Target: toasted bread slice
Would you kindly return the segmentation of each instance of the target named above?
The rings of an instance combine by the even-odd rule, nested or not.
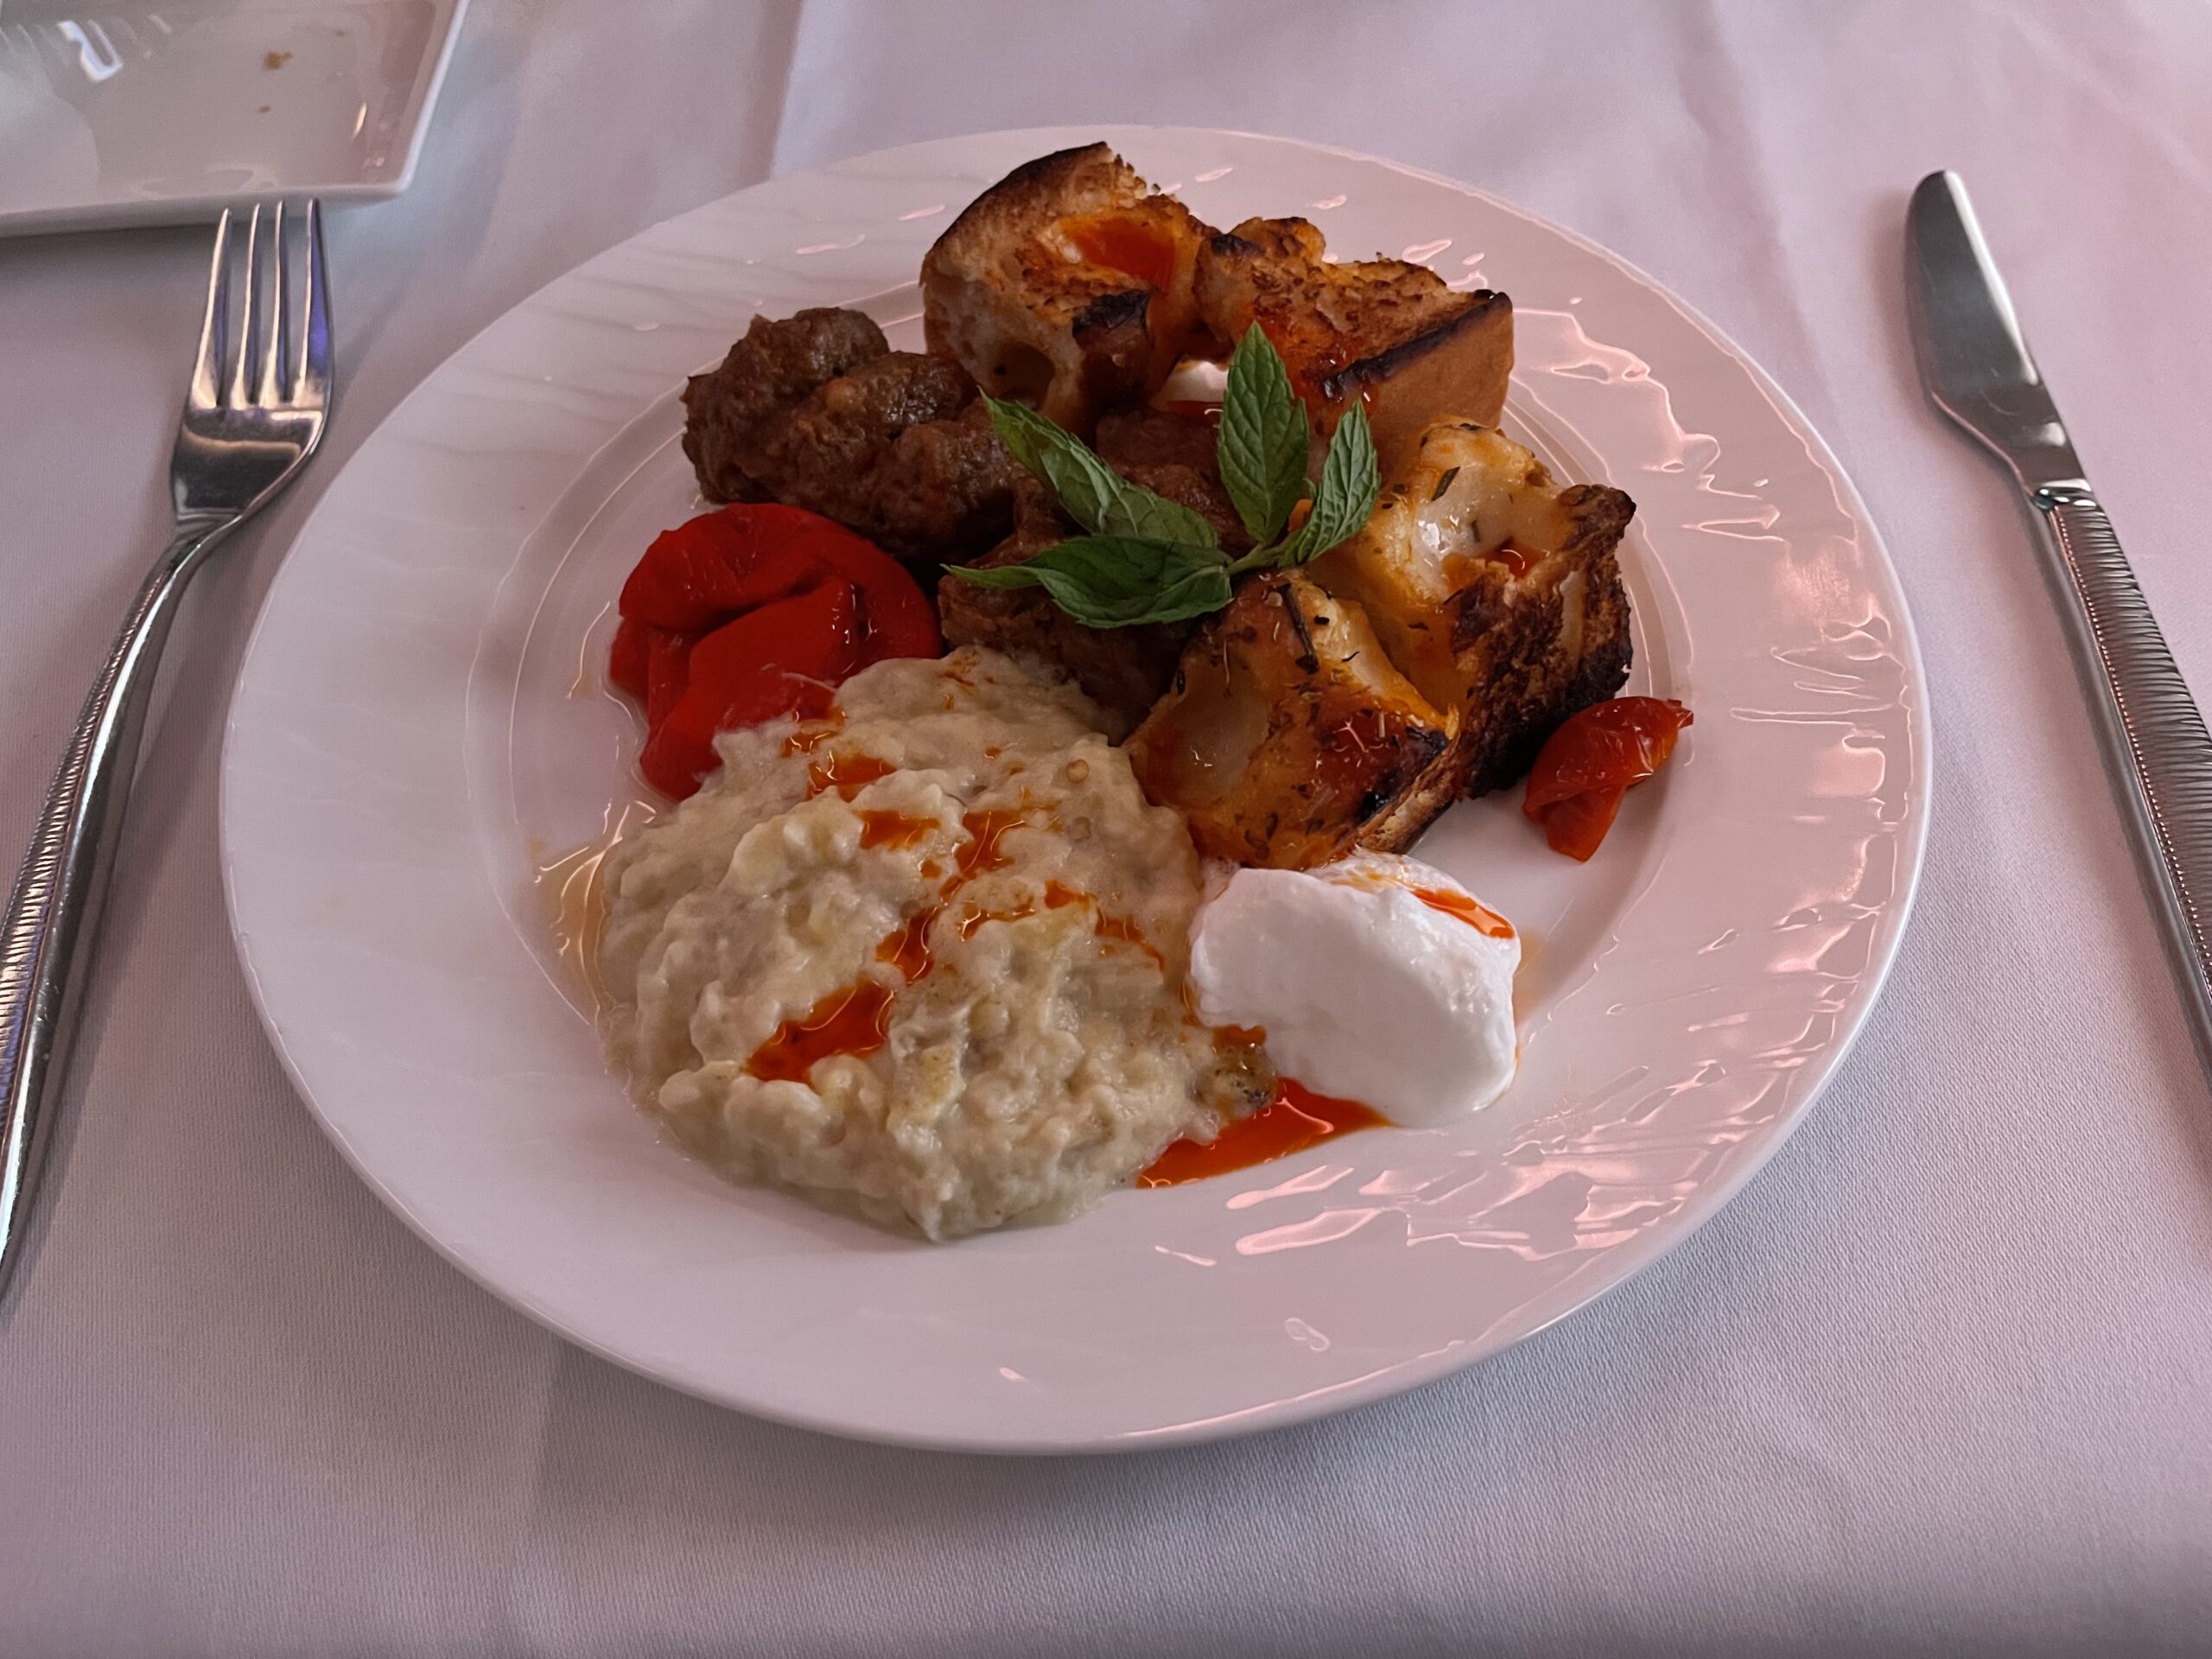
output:
[[[1173,196],[1157,194],[1107,145],[1097,143],[1046,156],[1019,167],[972,202],[930,249],[920,267],[925,336],[931,350],[951,353],[992,395],[1029,402],[1062,427],[1087,437],[1102,410],[1150,396],[1193,342],[1195,315],[1192,290],[1199,249],[1211,232]]]
[[[1363,530],[1310,566],[1312,578],[1335,596],[1361,605],[1394,663],[1428,701],[1452,715],[1452,743],[1420,788],[1437,798],[1408,802],[1407,814],[1424,823],[1453,796],[1484,792],[1517,779],[1550,732],[1570,714],[1613,694],[1626,677],[1630,654],[1630,612],[1616,553],[1635,506],[1623,492],[1599,486],[1558,486],[1534,455],[1493,429],[1452,420],[1430,426]]]
[[[1450,738],[1446,721],[1392,665],[1357,605],[1334,599],[1301,574],[1274,572],[1247,578],[1227,608],[1210,620],[1185,649],[1173,684],[1126,746],[1137,776],[1150,800],[1182,810],[1201,853],[1244,864],[1301,868],[1329,861],[1363,842],[1446,750]]]
[[[1250,219],[1210,238],[1199,253],[1195,289],[1199,316],[1221,346],[1232,346],[1256,321],[1284,359],[1323,438],[1355,400],[1364,401],[1384,478],[1408,462],[1423,429],[1444,414],[1493,426],[1502,412],[1513,357],[1512,309],[1506,296],[1487,290],[1456,292],[1427,267],[1392,258],[1333,264],[1325,259],[1323,234],[1306,219]]]
[[[1137,775],[1153,800],[1183,810],[1202,852],[1243,863],[1307,868],[1351,850],[1402,851],[1454,800],[1514,782],[1562,719],[1618,690],[1630,664],[1630,613],[1616,554],[1634,505],[1621,492],[1592,485],[1560,489],[1533,455],[1490,428],[1454,421],[1433,425],[1362,532],[1301,571],[1253,577],[1184,650],[1174,685],[1128,741]]]

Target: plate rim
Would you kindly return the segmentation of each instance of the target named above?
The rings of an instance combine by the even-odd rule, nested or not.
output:
[[[1635,264],[1571,228],[1461,180],[1351,149],[1244,129],[1124,123],[981,130],[862,151],[779,174],[655,221],[556,274],[467,336],[395,403],[334,475],[289,544],[256,613],[226,706],[219,765],[219,836],[226,923],[258,1020],[302,1103],[356,1174],[416,1236],[480,1287],[565,1341],[661,1386],[767,1421],[856,1441],[934,1451],[1013,1455],[1075,1455],[1151,1450],[1245,1436],[1378,1403],[1503,1353],[1606,1296],[1710,1224],[1796,1133],[1851,1055],[1886,988],[1918,899],[1934,809],[1935,747],[1926,664],[1899,569],[1855,481],[1802,408],[1757,359],[1693,306]],[[1717,353],[1738,365],[1838,487],[1842,505],[1886,579],[1904,681],[1899,702],[1908,718],[1911,810],[1897,832],[1897,876],[1847,1027],[1819,1051],[1816,1081],[1755,1148],[1720,1179],[1700,1184],[1677,1221],[1606,1250],[1573,1276],[1562,1306],[1500,1339],[1454,1342],[1363,1376],[1200,1423],[1067,1439],[913,1432],[861,1426],[837,1417],[743,1399],[670,1375],[576,1327],[528,1292],[495,1279],[416,1217],[317,1101],[271,1009],[241,920],[233,785],[238,705],[278,592],[296,568],[292,555],[316,527],[340,476],[452,365],[490,333],[591,264],[667,225],[767,184],[804,175],[855,168],[902,152],[1012,138],[1048,144],[1136,133],[1256,140],[1376,166],[1479,200],[1529,223],[1601,259],[1679,314]]]

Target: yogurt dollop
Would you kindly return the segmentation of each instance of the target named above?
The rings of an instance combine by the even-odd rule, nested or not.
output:
[[[1402,1127],[1435,1127],[1461,1119],[1494,1102],[1512,1081],[1518,1060],[1512,995],[1522,947],[1514,927],[1443,871],[1402,855],[1360,854],[1307,872],[1243,868],[1198,912],[1192,936],[1191,970],[1200,1015],[1209,1025],[1263,1028],[1268,1053],[1278,1071],[1320,1094],[1361,1101]]]

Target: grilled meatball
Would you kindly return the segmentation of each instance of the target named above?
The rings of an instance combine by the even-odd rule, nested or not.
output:
[[[826,383],[889,351],[887,341],[874,321],[856,311],[815,308],[779,321],[757,316],[717,369],[690,378],[683,398],[688,413],[683,448],[696,467],[702,492],[715,501],[759,499],[768,452],[791,409]]]
[[[780,321],[758,318],[718,368],[688,383],[684,444],[705,493],[715,500],[772,499],[824,514],[909,562],[931,563],[971,557],[1004,536],[1011,524],[1014,467],[993,432],[971,378],[951,359],[890,351],[880,329],[866,316],[849,310],[812,309]]]

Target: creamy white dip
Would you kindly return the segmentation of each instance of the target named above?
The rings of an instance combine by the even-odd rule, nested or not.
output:
[[[1243,868],[1200,912],[1194,930],[1192,976],[1201,1017],[1221,1025],[1264,1029],[1268,1055],[1281,1071],[1322,1095],[1361,1101],[1401,1127],[1442,1127],[1491,1105],[1511,1084],[1519,1061],[1513,996],[1522,945],[1513,927],[1445,872],[1403,855],[1359,854],[1309,871]]]
[[[988,651],[964,648],[943,659],[886,661],[847,682],[830,721],[725,734],[718,741],[726,768],[673,812],[616,848],[607,860],[604,1037],[636,1100],[696,1153],[735,1179],[785,1185],[818,1200],[943,1239],[1013,1222],[1063,1219],[1127,1182],[1178,1137],[1211,1138],[1223,1116],[1265,1098],[1264,1064],[1250,1048],[1219,1048],[1185,1005],[1189,931],[1201,894],[1199,865],[1179,814],[1148,804],[1088,698],[1050,672]]]

